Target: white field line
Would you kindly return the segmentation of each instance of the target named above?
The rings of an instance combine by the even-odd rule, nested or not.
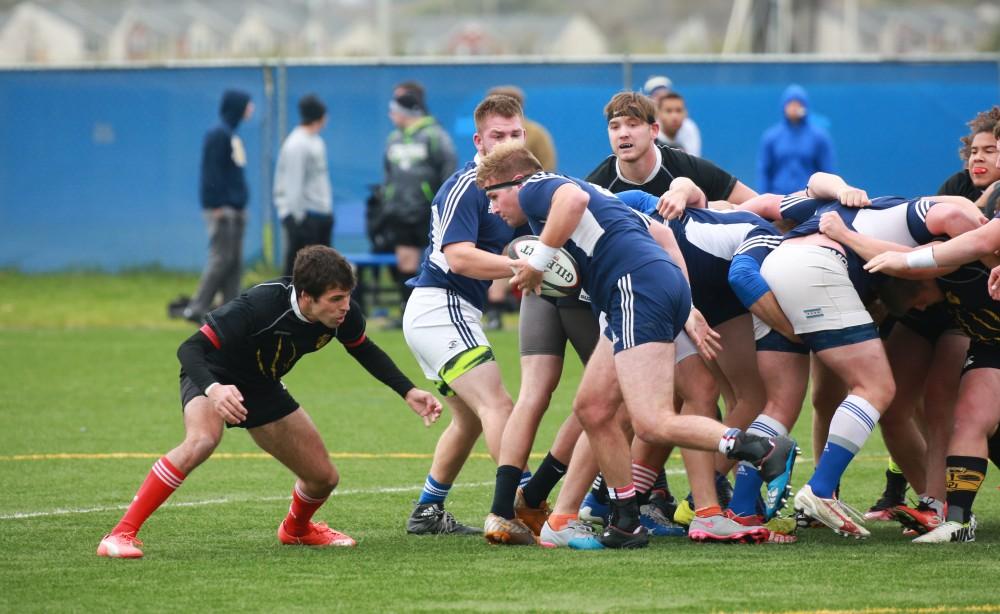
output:
[[[57,516],[82,514],[113,511],[127,509],[128,503],[119,505],[85,508],[59,508],[48,510],[0,514],[0,521],[17,520]],[[289,496],[273,496],[269,497],[225,497],[186,502],[166,503],[161,507],[197,507],[211,505],[223,505],[233,503],[284,501],[290,500]],[[406,486],[335,490],[333,494],[339,496],[399,493],[404,492],[419,492],[422,488],[422,484],[415,484]],[[458,488],[480,488],[495,485],[493,481],[488,482],[459,483]],[[673,475],[684,473],[682,469],[667,469],[666,474]]]

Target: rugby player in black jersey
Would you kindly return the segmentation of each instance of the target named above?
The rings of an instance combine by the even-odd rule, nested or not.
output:
[[[373,376],[400,395],[428,426],[440,416],[441,405],[433,395],[416,387],[366,334],[364,317],[350,297],[356,281],[351,265],[332,248],[316,245],[301,249],[295,260],[293,276],[255,286],[237,298],[208,314],[204,326],[181,345],[177,353],[181,364],[180,390],[185,428],[184,441],[156,462],[120,522],[101,541],[96,554],[116,558],[138,558],[143,555],[136,535],[145,520],[178,488],[189,473],[207,459],[221,440],[225,427],[245,427],[257,444],[297,475],[289,513],[277,528],[278,540],[287,545],[355,546],[355,540],[311,518],[339,482],[339,475],[311,418],[289,393],[281,381],[302,355],[319,350],[335,338]]]

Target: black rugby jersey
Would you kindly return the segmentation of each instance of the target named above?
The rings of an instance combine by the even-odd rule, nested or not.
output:
[[[952,273],[935,279],[945,298],[944,303],[953,320],[972,341],[989,345],[1000,346],[1000,303],[990,297],[988,289],[989,269],[979,261],[962,266]]]
[[[709,161],[666,146],[656,145],[660,155],[660,163],[654,175],[643,184],[635,184],[627,181],[618,174],[617,156],[611,155],[602,162],[587,176],[586,181],[603,187],[614,193],[637,189],[659,196],[668,191],[671,181],[677,177],[685,177],[691,179],[706,195],[708,201],[727,200],[737,182],[735,177]]]
[[[338,328],[332,329],[319,322],[308,322],[299,311],[295,289],[288,277],[254,286],[242,295],[210,313],[201,331],[216,349],[204,356],[210,371],[223,383],[252,388],[273,386],[287,373],[303,355],[319,350],[335,338],[347,348],[357,347],[365,341],[365,319],[359,306],[352,300],[347,316]]]

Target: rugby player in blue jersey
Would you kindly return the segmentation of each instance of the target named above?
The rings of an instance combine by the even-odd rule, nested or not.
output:
[[[699,345],[707,342],[691,315],[690,292],[682,272],[657,241],[668,244],[673,240],[650,225],[610,193],[582,181],[541,171],[541,165],[521,144],[500,144],[479,166],[476,183],[489,195],[495,211],[513,228],[528,222],[541,241],[541,247],[515,275],[512,282],[527,292],[539,291],[543,271],[558,248],[565,246],[579,264],[583,287],[591,298],[593,311],[602,313],[608,324],[586,368],[574,404],[574,411],[587,433],[612,497],[612,515],[600,541],[608,548],[631,548],[647,546],[648,536],[640,523],[631,470],[628,440],[613,417],[623,401],[637,436],[649,442],[724,453],[733,458],[757,463],[768,482],[790,473],[796,453],[795,443],[786,437],[765,438],[741,432],[706,417],[675,414],[673,404],[674,337],[684,328]]]

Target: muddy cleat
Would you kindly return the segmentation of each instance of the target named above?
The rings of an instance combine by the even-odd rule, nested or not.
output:
[[[597,550],[605,548],[598,538],[596,533],[590,524],[575,519],[569,521],[563,529],[557,531],[552,528],[546,520],[540,532],[539,544],[546,548],[568,547],[572,549],[583,550]]]
[[[600,543],[606,548],[617,549],[634,549],[647,547],[649,542],[647,530],[640,524],[634,530],[630,532],[612,525],[607,526],[599,539]]]
[[[725,515],[735,522],[747,527],[751,527],[762,526],[770,532],[766,543],[774,543],[779,544],[794,543],[798,540],[796,534],[797,527],[795,519],[791,518],[776,517],[765,522],[762,516],[757,515],[749,516],[740,516],[735,514],[730,510],[726,510]]]
[[[696,515],[691,502],[685,497],[677,506],[673,516],[673,522],[682,526],[689,526]]]
[[[769,530],[762,526],[745,526],[734,520],[725,513],[708,517],[702,517],[696,516],[692,521],[688,530],[688,536],[693,541],[704,543],[736,543],[757,544],[765,542],[769,539]]]
[[[459,523],[453,515],[434,503],[426,503],[424,504],[417,504],[407,521],[406,529],[408,534],[425,535],[439,535],[443,534],[464,535],[481,535],[481,530]]]
[[[118,534],[109,534],[104,536],[99,544],[96,552],[98,556],[113,558],[141,558],[143,553],[139,546],[142,546],[142,542],[136,537],[135,533],[122,533]]]
[[[530,528],[517,518],[508,520],[498,515],[491,513],[486,517],[484,532],[485,539],[492,544],[503,545],[532,545],[536,543],[535,537]]]
[[[579,509],[579,516],[580,520],[594,524],[603,526],[607,525],[610,514],[610,505],[600,502],[592,492],[588,492]]]
[[[930,544],[960,542],[975,542],[975,531],[977,527],[977,522],[973,514],[968,523],[960,523],[956,521],[948,521],[944,522],[931,531],[912,540],[913,543],[924,544]]]
[[[529,527],[534,535],[539,535],[543,525],[544,525],[551,511],[546,501],[542,501],[539,508],[533,508],[526,505],[523,494],[522,488],[518,488],[516,492],[514,505],[515,517],[520,520]]]
[[[804,529],[824,528],[825,526],[821,522],[807,514],[797,511],[795,513],[795,521],[797,528]]]
[[[681,537],[685,535],[686,531],[685,527],[675,523],[664,515],[658,506],[651,503],[640,506],[640,524],[645,527],[650,535],[656,537]]]
[[[340,547],[351,547],[356,546],[356,541],[352,538],[331,528],[325,522],[309,523],[308,532],[303,535],[293,535],[287,532],[284,521],[279,526],[277,533],[278,538],[281,543],[287,545],[301,545],[323,547],[333,546]]]
[[[667,491],[659,489],[653,489],[650,494],[649,503],[658,508],[663,515],[668,519],[672,519],[677,508],[678,503],[675,497]]]
[[[794,500],[795,509],[817,520],[840,535],[860,539],[868,538],[871,534],[863,525],[862,518],[859,513],[835,498],[828,499],[819,497],[814,494],[810,486],[806,484],[797,493]]]
[[[915,535],[922,535],[935,529],[942,524],[943,520],[939,514],[923,497],[916,508],[903,505],[898,505],[892,508],[891,512],[893,520],[900,522],[905,528],[913,531]]]

